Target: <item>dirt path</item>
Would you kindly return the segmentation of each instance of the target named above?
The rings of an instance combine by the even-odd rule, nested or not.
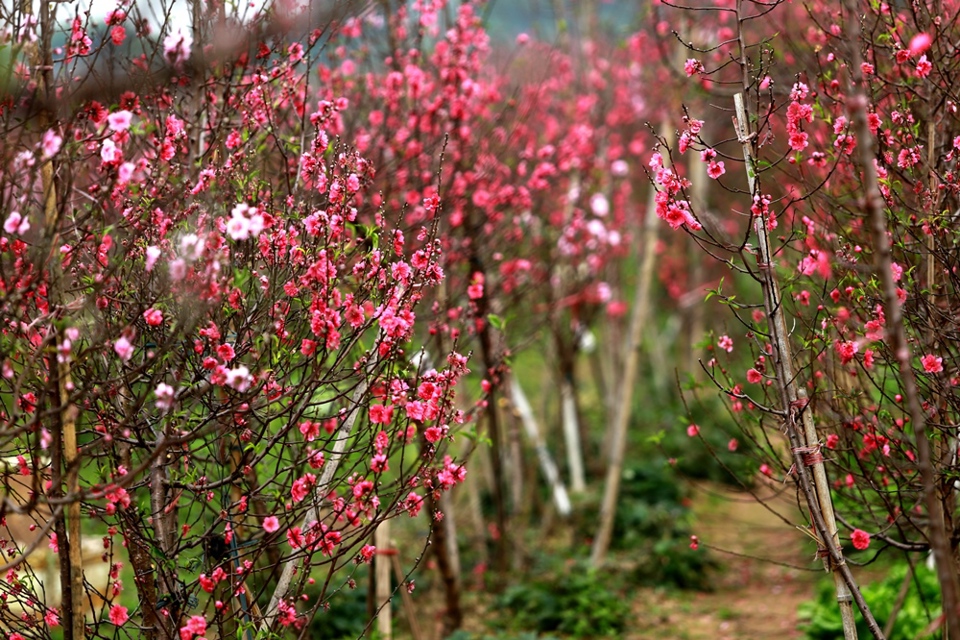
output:
[[[673,592],[646,589],[637,594],[635,601],[638,624],[637,633],[629,636],[637,640],[680,640],[773,639],[784,640],[804,637],[797,629],[797,605],[813,597],[814,585],[824,575],[821,566],[814,558],[815,544],[805,534],[785,523],[746,493],[737,493],[711,485],[697,485],[693,508],[697,517],[695,531],[702,543],[724,566],[715,575],[715,590],[709,593]],[[790,501],[791,492],[778,495],[769,489],[764,493],[775,510],[796,522],[797,506]],[[747,557],[724,553],[720,550],[731,551]]]

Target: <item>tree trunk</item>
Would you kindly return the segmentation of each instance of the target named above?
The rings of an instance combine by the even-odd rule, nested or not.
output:
[[[582,445],[580,435],[580,427],[577,412],[572,367],[565,367],[562,374],[561,391],[561,411],[564,437],[566,446],[567,459],[570,475],[571,492],[575,494],[583,493],[586,489]]]
[[[445,608],[441,617],[440,638],[445,638],[461,627],[463,615],[460,600],[460,592],[459,569],[455,555],[451,553],[451,546],[455,547],[455,538],[451,540],[451,529],[449,525],[453,520],[453,512],[448,499],[446,509],[440,509],[431,491],[427,493],[427,507],[431,516],[442,513],[442,519],[438,520],[434,517],[431,523],[431,549],[436,560],[444,595]],[[441,501],[449,495],[444,493]]]
[[[516,377],[512,376],[510,382],[511,397],[512,403],[519,416],[528,437],[534,446],[543,475],[551,490],[556,507],[561,516],[566,517],[571,513],[571,504],[566,490],[554,461],[547,447],[542,438],[531,407],[522,387]]]
[[[625,349],[626,357],[614,421],[611,426],[610,447],[610,462],[606,476],[598,529],[591,549],[591,564],[596,567],[604,561],[611,539],[624,462],[628,428],[639,362],[642,334],[649,314],[659,220],[655,213],[654,191],[651,187],[643,230],[641,266]],[[665,122],[661,127],[660,135],[672,145],[673,129]]]
[[[935,561],[941,589],[943,610],[946,622],[944,637],[950,640],[960,639],[960,584],[957,564],[951,548],[950,533],[946,530],[943,507],[938,495],[937,480],[932,458],[930,439],[912,365],[912,350],[906,336],[903,315],[891,269],[892,258],[890,240],[887,233],[887,219],[875,164],[876,145],[867,120],[868,98],[863,91],[857,2],[845,0],[844,7],[847,15],[846,34],[849,44],[852,80],[850,88],[850,111],[865,188],[864,199],[867,220],[872,232],[876,274],[880,282],[890,350],[897,359],[905,404],[909,413],[917,450],[917,463],[922,485],[922,498],[930,520],[928,534]]]

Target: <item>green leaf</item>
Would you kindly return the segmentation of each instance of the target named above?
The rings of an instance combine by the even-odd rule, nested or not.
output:
[[[646,442],[651,445],[658,446],[662,443],[666,435],[666,431],[661,429],[658,432],[647,437]]]
[[[499,316],[491,313],[492,314],[488,314],[487,319],[492,327],[493,327],[499,331],[504,331],[505,324],[505,320]]]

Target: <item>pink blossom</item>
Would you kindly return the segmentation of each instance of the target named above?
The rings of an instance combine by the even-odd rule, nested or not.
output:
[[[728,335],[723,335],[718,339],[717,346],[722,349],[729,353],[733,351],[734,345],[733,341]]]
[[[477,300],[482,298],[484,294],[484,278],[482,273],[478,272],[473,274],[473,278],[471,283],[468,288],[468,297],[472,300]]]
[[[49,627],[54,627],[59,626],[60,622],[58,610],[51,608],[46,611],[44,618],[45,621]]]
[[[62,138],[52,129],[45,131],[43,136],[41,145],[43,158],[46,159],[53,157],[60,149],[62,145]]]
[[[4,223],[4,231],[9,234],[22,235],[29,231],[30,227],[29,219],[23,216],[18,211],[12,211]]]
[[[216,582],[212,578],[208,577],[203,573],[201,573],[198,579],[198,581],[202,589],[208,593],[212,593],[216,586]]]
[[[402,508],[405,509],[410,517],[416,517],[419,513],[423,504],[423,497],[415,492],[410,492],[402,504]]]
[[[151,308],[142,313],[147,325],[154,327],[159,326],[163,323],[163,314],[159,309]]]
[[[107,119],[109,129],[116,132],[125,131],[130,127],[133,114],[127,110],[120,110],[108,115]]]
[[[921,362],[925,372],[928,373],[939,373],[943,371],[942,361],[942,357],[939,357],[932,354],[928,354],[921,357]]]
[[[704,67],[702,63],[698,60],[694,59],[687,59],[684,65],[684,70],[687,76],[689,77],[699,73],[704,73]]]
[[[899,282],[902,277],[903,273],[903,267],[894,261],[891,265],[891,273],[895,282]]]
[[[932,41],[932,37],[926,33],[919,33],[911,39],[908,49],[912,55],[918,55],[923,53],[930,48]]]
[[[155,246],[148,246],[145,252],[145,270],[148,272],[152,271],[161,254],[161,250]]]
[[[700,429],[698,425],[690,424],[686,430],[688,437],[696,437],[700,434]]]
[[[772,477],[773,473],[772,469],[765,463],[760,466],[759,470],[764,476]]]
[[[264,519],[263,526],[264,530],[269,533],[273,533],[279,530],[280,525],[277,516],[269,516]]]
[[[832,433],[827,436],[826,440],[826,444],[827,448],[831,449],[835,449],[839,442],[839,437],[836,433]]]
[[[124,185],[128,184],[132,179],[136,168],[134,164],[130,162],[123,162],[118,168],[117,178],[119,184]]]
[[[607,216],[610,210],[610,204],[606,197],[602,193],[597,193],[590,197],[590,207],[595,216],[602,217]]]
[[[179,632],[181,640],[191,640],[196,636],[204,636],[206,632],[207,626],[205,618],[202,616],[193,616],[188,620],[187,624],[180,628]]]
[[[249,390],[253,380],[248,368],[244,364],[227,371],[225,384],[239,392],[243,393]]]
[[[713,179],[717,179],[725,173],[725,167],[723,161],[711,161],[708,166],[707,172],[709,177]]]
[[[841,364],[846,364],[852,361],[859,349],[859,345],[855,342],[849,341],[835,341],[835,350],[841,360]]]
[[[316,480],[316,475],[307,472],[303,477],[297,479],[293,484],[291,488],[291,496],[296,504],[301,502],[305,499]]]
[[[916,65],[916,70],[917,76],[921,78],[925,78],[929,75],[933,68],[931,62],[928,60],[926,55],[923,55],[918,61]]]
[[[392,421],[393,407],[391,406],[385,406],[381,404],[371,405],[368,412],[370,422],[377,424],[388,424]]]
[[[304,538],[300,527],[295,526],[287,530],[286,537],[292,549],[300,549],[304,544]]]
[[[100,153],[102,162],[107,165],[118,164],[122,161],[123,157],[122,151],[117,147],[115,142],[112,139],[108,138],[103,141]]]
[[[305,421],[300,423],[299,430],[304,437],[306,441],[311,442],[317,438],[320,434],[321,423],[317,422]]]
[[[789,140],[789,144],[792,150],[796,151],[800,151],[808,146],[808,133],[797,131],[790,134]]]
[[[114,350],[124,363],[130,360],[135,349],[129,339],[125,336],[121,336],[114,344]]]
[[[175,396],[175,391],[173,387],[164,383],[159,383],[155,390],[155,394],[156,400],[155,404],[157,408],[164,412],[169,411],[173,404]]]
[[[112,27],[109,32],[111,41],[114,45],[118,46],[122,44],[126,37],[126,31],[124,27],[118,25]]]
[[[738,448],[739,444],[737,438],[733,438],[729,440],[727,447],[730,452],[735,452]]]
[[[431,443],[435,443],[441,439],[444,435],[444,428],[436,426],[431,426],[425,430],[424,435],[426,440]]]
[[[192,37],[187,29],[182,27],[167,35],[163,43],[165,56],[174,67],[179,67],[190,57],[190,53],[193,42]]]
[[[295,64],[303,60],[304,54],[304,50],[302,45],[298,42],[290,45],[288,49],[288,59],[291,64]]]
[[[746,375],[748,382],[754,384],[759,384],[762,380],[762,375],[756,368],[752,368],[747,371]]]
[[[860,550],[865,550],[869,547],[871,540],[870,534],[860,529],[855,529],[851,535],[851,540],[855,549]]]
[[[119,25],[126,19],[127,15],[125,11],[121,10],[111,10],[106,13],[104,19],[107,25]]]
[[[218,356],[224,363],[228,363],[234,359],[236,355],[234,349],[232,345],[228,343],[223,343],[218,346],[216,350]]]
[[[129,618],[127,607],[116,604],[109,609],[109,618],[112,624],[119,626],[123,625]]]

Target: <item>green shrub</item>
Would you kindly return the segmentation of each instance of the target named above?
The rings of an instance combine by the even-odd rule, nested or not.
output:
[[[647,540],[672,539],[689,536],[691,514],[688,506],[689,496],[675,472],[665,464],[652,461],[644,466],[632,466],[625,469],[622,477],[620,498],[617,507],[611,544],[616,548],[633,549]]]
[[[920,564],[915,567],[915,572],[902,607],[897,615],[890,640],[902,639],[911,640],[918,637],[941,614],[939,586],[935,572]],[[798,612],[802,621],[800,626],[809,640],[835,640],[843,638],[842,625],[833,580],[823,580],[818,587],[816,599],[801,604]],[[863,587],[862,593],[880,627],[884,627],[892,612],[909,568],[904,562],[892,568],[886,578]],[[871,637],[867,627],[857,614],[858,637]],[[935,640],[943,637],[941,632],[922,637]]]
[[[367,606],[367,589],[357,587],[351,588],[345,585],[326,600],[330,607],[322,607],[310,623],[309,637],[333,640],[350,640],[363,637],[369,620]],[[362,585],[370,578],[363,572],[358,571],[355,577]],[[308,592],[312,599],[319,596],[319,588]]]
[[[639,550],[639,562],[634,575],[635,583],[658,587],[664,586],[703,591],[710,591],[713,587],[711,572],[720,566],[705,549],[694,550],[690,548],[689,536],[685,538],[667,538],[645,543]]]
[[[692,529],[692,512],[689,506],[691,496],[684,483],[674,469],[663,460],[653,460],[646,464],[630,466],[624,470],[611,540],[611,549],[629,552],[629,561],[637,566],[632,578],[634,583],[688,589],[709,590],[711,586],[709,570],[719,566],[705,549],[694,551],[689,548]],[[579,522],[581,538],[595,534],[596,515],[599,511],[599,506],[583,510],[593,515]]]
[[[609,587],[609,575],[577,566],[563,574],[550,576],[512,586],[496,600],[495,607],[509,613],[502,616],[494,623],[505,630],[545,633],[553,632],[579,638],[618,636],[625,629],[630,612],[627,600]]]

